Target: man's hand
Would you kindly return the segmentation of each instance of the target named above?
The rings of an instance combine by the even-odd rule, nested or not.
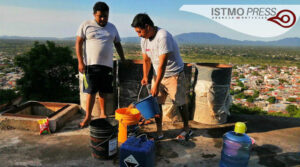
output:
[[[148,78],[147,77],[143,77],[142,81],[141,79],[141,84],[143,85],[147,85],[148,83]]]
[[[154,84],[151,90],[151,93],[153,97],[156,97],[157,96],[159,91],[158,90],[158,85]]]
[[[80,73],[84,73],[85,72],[85,68],[84,64],[80,63],[78,65],[78,69]]]

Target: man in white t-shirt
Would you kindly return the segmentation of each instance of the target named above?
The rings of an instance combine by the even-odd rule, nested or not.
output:
[[[143,58],[143,78],[141,82],[142,85],[148,84],[148,74],[152,64],[154,68],[154,76],[152,81],[152,85],[151,92],[152,96],[157,96],[158,102],[160,105],[161,112],[162,110],[161,104],[164,104],[167,96],[171,98],[173,102],[178,108],[180,112],[183,119],[184,125],[183,131],[177,136],[177,139],[182,140],[188,140],[193,133],[190,129],[188,123],[188,111],[184,111],[185,97],[185,82],[183,68],[184,70],[184,64],[180,55],[178,46],[176,42],[170,33],[165,30],[155,26],[153,22],[147,14],[137,14],[133,20],[131,25],[135,30],[140,38],[142,36],[141,42],[141,46]],[[162,112],[159,116],[155,118],[157,127],[157,139],[163,139],[162,124]]]
[[[120,42],[120,37],[116,28],[113,24],[108,22],[109,12],[109,8],[106,3],[102,2],[97,2],[93,8],[94,16],[94,20],[84,21],[80,26],[77,32],[76,45],[76,53],[78,60],[78,68],[79,72],[84,73],[86,77],[87,84],[83,84],[84,86],[83,92],[87,93],[86,106],[86,114],[85,119],[78,125],[82,128],[88,125],[91,120],[91,115],[92,109],[94,105],[95,99],[95,94],[99,91],[99,100],[101,113],[100,118],[106,118],[105,107],[105,101],[104,94],[108,93],[112,93],[113,89],[112,84],[113,78],[112,74],[113,62],[113,45],[115,46],[116,50],[120,57],[123,62],[125,60],[123,51],[122,46]]]

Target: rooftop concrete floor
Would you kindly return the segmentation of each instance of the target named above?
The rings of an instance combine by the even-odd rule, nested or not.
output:
[[[172,124],[166,123],[164,125],[165,139],[160,141],[156,142],[156,166],[179,167],[218,166],[222,144],[222,135],[226,132],[233,129],[234,122],[239,121],[246,121],[248,128],[248,134],[256,140],[256,144],[252,150],[249,167],[281,167],[300,166],[300,119],[270,117],[264,116],[240,115],[234,115],[229,118],[229,123],[221,125],[206,125],[190,121],[190,125],[193,129],[195,133],[192,139],[187,143],[183,144],[178,142],[174,139],[179,132],[182,125],[181,123]],[[89,128],[78,129],[77,125],[84,116],[79,113],[59,131],[49,135],[44,135],[40,136],[38,132],[25,131],[7,128],[1,129],[0,138],[0,166],[41,166],[50,167],[61,166],[96,166],[102,166],[106,167],[113,166],[119,166],[118,157],[111,160],[102,160],[94,159],[91,155],[91,150],[89,146]],[[150,133],[155,131],[155,124],[141,127],[143,130]]]

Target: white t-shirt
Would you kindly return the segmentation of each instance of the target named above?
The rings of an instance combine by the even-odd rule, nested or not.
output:
[[[79,28],[76,35],[84,39],[84,61],[85,65],[102,65],[110,67],[113,67],[113,43],[120,42],[120,37],[116,28],[113,24],[108,22],[104,27],[99,26],[95,20],[90,20],[82,23]]]
[[[177,44],[170,33],[163,29],[158,28],[157,32],[155,36],[152,40],[142,38],[141,43],[142,53],[147,55],[150,58],[154,68],[156,75],[158,70],[159,62],[159,58],[162,54],[171,53],[168,57],[167,64],[165,72],[164,77],[169,77],[175,75],[179,73],[183,70],[184,66],[184,64],[180,55],[179,49]]]

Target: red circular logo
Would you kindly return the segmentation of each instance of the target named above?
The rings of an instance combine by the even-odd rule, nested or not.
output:
[[[276,16],[274,17],[269,18],[268,21],[274,22],[275,23],[284,28],[289,28],[293,26],[295,24],[296,20],[296,15],[290,10],[284,9],[286,10],[280,10],[282,11],[278,12]]]

